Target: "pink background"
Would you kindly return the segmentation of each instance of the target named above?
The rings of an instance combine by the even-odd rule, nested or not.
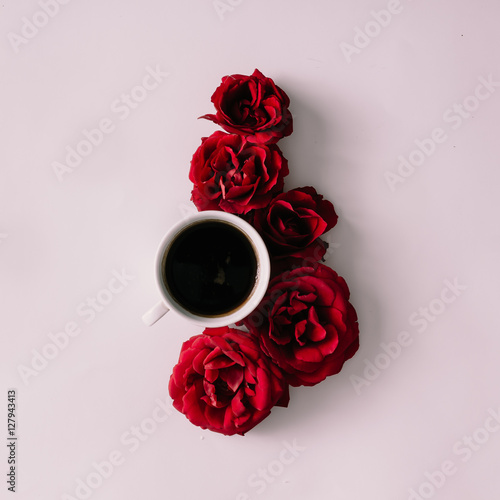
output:
[[[17,388],[17,499],[220,499],[401,500],[420,498],[489,500],[500,496],[499,462],[500,432],[498,281],[500,236],[498,218],[500,86],[498,0],[341,0],[105,1],[5,0],[0,7],[1,109],[0,254],[2,415],[7,412],[7,389]],[[360,320],[361,348],[341,373],[312,388],[293,388],[289,409],[276,408],[270,417],[244,437],[227,437],[199,429],[171,408],[166,386],[183,341],[201,331],[172,313],[149,329],[141,324],[141,315],[158,300],[152,264],[158,242],[170,226],[191,211],[188,164],[201,139],[218,128],[196,117],[213,111],[210,97],[224,74],[252,72],[256,67],[272,78],[290,95],[295,132],[279,143],[291,165],[286,189],[312,184],[335,205],[341,221],[327,236],[330,246],[327,263],[347,279]],[[69,147],[87,154],[73,169],[56,176],[54,162],[65,163]],[[1,477],[7,472],[6,438],[2,438]],[[98,145],[87,147],[85,130]]]

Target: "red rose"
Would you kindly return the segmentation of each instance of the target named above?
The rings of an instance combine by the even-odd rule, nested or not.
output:
[[[217,131],[207,138],[202,138],[202,144],[193,155],[189,177],[194,184],[192,199],[198,210],[220,210],[237,214],[245,214],[251,210],[267,206],[273,197],[282,191],[284,183],[283,179],[288,173],[288,164],[277,145],[251,144],[243,136]]]
[[[174,367],[169,384],[169,390],[175,408],[184,414],[194,425],[227,435],[244,434],[268,416],[272,407],[276,405],[287,406],[289,399],[288,386],[280,369],[269,360],[260,349],[258,340],[251,334],[240,330],[225,327],[213,329],[207,329],[200,335],[194,337],[183,343],[178,364]]]
[[[266,77],[257,68],[250,77],[237,74],[223,77],[221,85],[215,91],[211,99],[217,111],[216,115],[208,114],[201,117],[211,120],[228,132],[247,136],[248,142],[259,143],[274,143],[283,137],[290,135],[293,129],[292,116],[288,108],[290,102],[286,93],[275,84],[272,79]]]
[[[336,225],[338,217],[332,204],[317,193],[313,187],[303,187],[280,194],[274,198],[266,209],[256,211],[253,220],[253,225],[264,239],[272,257],[280,258],[290,256],[319,260],[325,255],[325,243],[319,240],[320,236]]]
[[[330,268],[320,263],[311,266],[298,268],[283,273],[272,280],[265,297],[258,308],[242,322],[259,337],[262,348],[281,369],[288,374],[288,381],[293,386],[311,386],[340,371],[345,361],[353,356],[359,347],[359,332],[356,312],[349,300],[349,290],[343,278]]]

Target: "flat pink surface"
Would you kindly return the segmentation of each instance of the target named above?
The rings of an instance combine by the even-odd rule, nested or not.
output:
[[[308,2],[278,0],[108,1],[4,0],[0,6],[0,157],[1,437],[0,472],[7,474],[7,390],[17,389],[16,499],[23,500],[119,499],[234,500],[416,500],[420,499],[489,500],[500,497],[500,407],[499,266],[500,41],[498,0],[319,0]],[[328,264],[347,280],[360,321],[361,349],[342,371],[313,388],[293,388],[289,409],[275,408],[271,416],[245,436],[227,437],[198,429],[172,408],[166,385],[183,341],[201,331],[172,312],[149,329],[141,324],[141,315],[158,300],[152,265],[157,245],[168,228],[192,210],[188,164],[201,139],[218,127],[197,117],[214,111],[210,99],[222,76],[234,73],[250,74],[257,67],[290,95],[295,132],[279,143],[291,166],[285,189],[312,185],[335,205],[340,222],[329,234]],[[1,498],[11,498],[3,479]]]

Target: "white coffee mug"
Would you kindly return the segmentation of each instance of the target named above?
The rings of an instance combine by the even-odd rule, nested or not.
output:
[[[157,250],[155,262],[155,276],[161,299],[157,304],[144,314],[142,318],[145,324],[149,326],[153,325],[170,310],[173,310],[190,321],[206,327],[218,327],[230,325],[239,321],[253,312],[260,303],[266,292],[270,277],[270,258],[265,244],[258,232],[247,222],[235,215],[219,211],[202,211],[187,217],[173,226],[163,238]],[[224,222],[238,229],[244,234],[250,243],[255,256],[257,265],[254,285],[246,299],[228,313],[215,315],[204,315],[193,313],[181,304],[172,294],[166,284],[166,279],[163,267],[167,255],[179,234],[189,227],[200,222]]]

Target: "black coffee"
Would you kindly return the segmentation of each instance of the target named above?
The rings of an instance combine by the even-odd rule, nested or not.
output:
[[[257,263],[255,252],[252,245],[245,234],[231,224],[218,221],[200,221],[189,226],[179,233],[171,245],[163,264],[163,274],[164,282],[170,293],[179,304],[192,313],[203,316],[215,316],[226,314],[239,307],[248,298],[254,287],[256,279]]]

